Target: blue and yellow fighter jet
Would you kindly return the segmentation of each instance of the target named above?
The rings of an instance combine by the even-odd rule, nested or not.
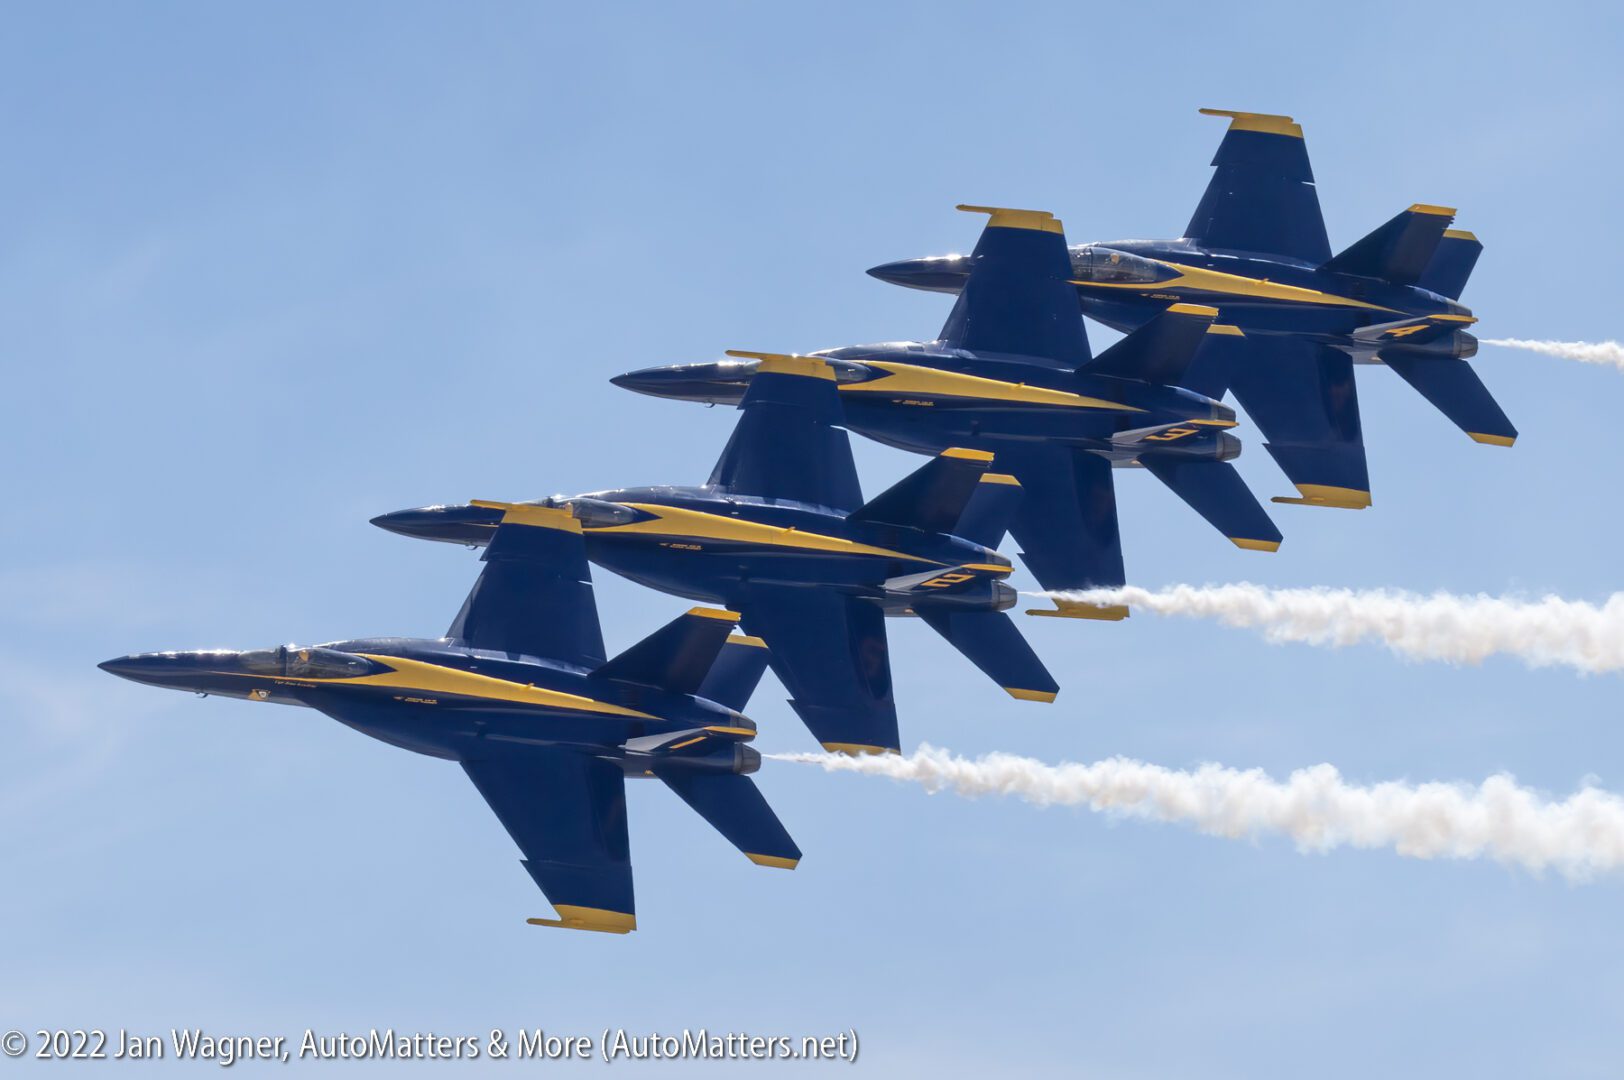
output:
[[[884,622],[886,615],[917,615],[1017,699],[1053,701],[1058,687],[1005,613],[1017,595],[1004,581],[1012,565],[995,551],[1021,490],[1011,476],[990,471],[993,454],[953,447],[872,500],[862,498],[847,433],[841,428],[835,366],[826,359],[777,355],[764,357],[741,402],[738,424],[706,486],[629,488],[544,500],[540,505],[566,508],[581,521],[590,560],[643,585],[739,611],[746,631],[767,641],[770,666],[791,693],[793,708],[827,751],[849,753],[898,752],[900,745]],[[487,541],[502,511],[478,503],[406,510],[373,519],[381,528],[421,538],[478,545]]]
[[[1465,329],[1477,320],[1458,300],[1483,247],[1472,233],[1451,228],[1455,210],[1423,203],[1412,206],[1334,257],[1331,253],[1301,127],[1287,116],[1205,109],[1201,112],[1231,119],[1214,161],[1215,172],[1182,239],[1105,241],[1070,248],[1071,274],[1084,312],[1117,329],[1133,330],[1180,303],[1212,306],[1245,332],[1205,350],[1185,385],[1219,398],[1229,388],[1268,440],[1267,448],[1300,494],[1274,502],[1361,509],[1371,503],[1353,364],[1386,364],[1477,442],[1510,447],[1518,433],[1469,365],[1477,340]],[[923,289],[955,292],[967,281],[973,261],[962,255],[891,262],[868,271],[883,280]]]
[[[1232,409],[1181,386],[1204,341],[1238,339],[1239,329],[1214,322],[1214,308],[1176,303],[1107,351],[1093,357],[1077,304],[1062,224],[1046,211],[960,206],[991,216],[965,268],[962,292],[937,340],[854,346],[818,352],[835,377],[847,426],[882,443],[929,454],[957,445],[995,452],[1001,469],[1018,478],[1025,492],[1011,527],[1027,565],[1045,588],[1055,590],[1121,586],[1125,580],[1111,467],[1144,466],[1241,548],[1275,551],[1282,537],[1229,461],[1241,452]],[[732,353],[736,360],[652,368],[615,377],[614,383],[652,395],[715,403],[739,401],[761,367],[756,354]],[[1127,609],[1064,601],[1040,614],[1119,619]]]
[[[459,763],[525,855],[524,866],[558,912],[558,919],[530,919],[531,924],[623,934],[636,928],[624,779],[656,776],[758,865],[793,869],[801,854],[748,775],[759,768],[761,757],[750,745],[756,725],[740,713],[767,666],[762,642],[732,633],[736,614],[697,608],[606,662],[580,522],[565,509],[487,504],[493,516],[482,572],[444,639],[375,638],[245,651],[162,652],[125,656],[99,665],[113,674],[154,686],[314,708],[381,742]]]

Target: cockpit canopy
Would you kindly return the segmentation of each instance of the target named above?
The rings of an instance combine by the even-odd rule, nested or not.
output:
[[[1103,284],[1152,283],[1174,277],[1175,272],[1164,266],[1142,257],[1096,244],[1088,244],[1071,249],[1072,273],[1078,281]]]
[[[308,647],[282,646],[277,648],[246,651],[238,654],[237,661],[245,673],[314,679],[331,679],[354,678],[377,673],[384,670],[383,666],[360,656],[322,647]]]

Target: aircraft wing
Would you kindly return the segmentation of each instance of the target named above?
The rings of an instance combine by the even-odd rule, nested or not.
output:
[[[586,753],[564,749],[535,749],[506,746],[493,750],[488,757],[463,762],[463,768],[525,856],[524,866],[558,912],[559,919],[530,919],[533,924],[625,934],[636,928],[623,773],[619,766]]]
[[[961,205],[958,210],[991,215],[972,254],[969,273],[939,338],[944,346],[978,352],[1007,353],[1051,361],[1055,366],[1074,369],[1090,360],[1090,350],[1074,286],[1070,283],[1071,263],[1061,222],[1047,212]]]
[[[477,648],[536,656],[594,668],[603,663],[605,652],[581,527],[568,510],[536,506],[475,501],[473,505],[502,510],[503,515],[482,557],[485,566],[446,635]]]
[[[1231,123],[1212,163],[1216,170],[1184,234],[1207,246],[1286,256],[1319,265],[1330,259],[1331,254],[1301,127],[1288,117],[1202,108],[1202,114],[1230,117]]]
[[[1283,335],[1251,335],[1244,360],[1230,365],[1228,384],[1243,408],[1267,439],[1266,448],[1301,494],[1298,498],[1276,498],[1272,501],[1357,509],[1370,505],[1370,493],[1352,360],[1344,351]]]
[[[847,433],[841,426],[843,415],[833,371],[825,361],[815,357],[729,351],[728,355],[759,359],[761,363],[739,406],[740,419],[711,476],[709,485],[736,494],[799,501],[849,510],[862,505],[863,500]]]
[[[892,688],[883,611],[874,604],[824,589],[758,585],[749,587],[739,607],[746,631],[767,641],[770,666],[792,695],[791,705],[826,751],[853,753],[900,751],[900,741]]]
[[[1001,453],[998,461],[1018,478],[1023,492],[1010,530],[1021,549],[1021,559],[1046,590],[1063,590],[1122,586],[1125,581],[1111,464],[1104,457],[1064,447],[1039,445]],[[1058,611],[1038,610],[1028,613],[1117,620],[1127,616],[1126,608],[1060,602]]]

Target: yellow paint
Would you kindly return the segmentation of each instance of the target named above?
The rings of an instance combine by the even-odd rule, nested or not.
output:
[[[1158,282],[1109,282],[1071,281],[1074,285],[1091,288],[1159,292],[1181,287],[1224,295],[1250,297],[1324,306],[1349,307],[1375,311],[1394,311],[1398,310],[1316,290],[1161,260],[1151,259],[1150,261],[1175,272],[1176,277]]]
[[[1075,618],[1103,621],[1120,621],[1130,616],[1129,608],[1125,605],[1105,605],[1060,599],[1055,601],[1056,610],[1038,609],[1027,609],[1026,614],[1035,616],[1048,617]]]
[[[1216,318],[1219,313],[1217,308],[1208,306],[1186,303],[1175,303],[1166,309],[1167,313],[1187,315],[1202,317]]]
[[[1008,687],[1002,688],[1012,697],[1018,700],[1036,701],[1049,703],[1055,701],[1058,693],[1054,692]]]
[[[1288,116],[1206,108],[1200,108],[1200,114],[1231,118],[1230,130],[1250,131],[1287,136],[1302,139],[1303,135],[1302,128]]]
[[[1437,314],[1428,316],[1429,319],[1439,322],[1455,322],[1470,325],[1478,321],[1474,316],[1462,314]]]
[[[1127,405],[1072,393],[907,364],[876,361],[863,361],[867,366],[888,372],[884,377],[867,381],[842,384],[840,390],[846,393],[922,394],[945,397],[1021,402],[1139,413],[1146,410]]]
[[[990,214],[989,227],[1024,229],[1063,235],[1063,224],[1048,211],[1026,210],[959,204],[955,209],[966,212]]]
[[[687,615],[734,623],[738,623],[741,617],[738,613],[722,609],[696,607],[688,611]]]
[[[1496,435],[1481,433],[1468,432],[1469,436],[1478,443],[1509,447],[1515,444],[1515,437]]]
[[[359,677],[337,678],[248,674],[239,672],[215,672],[225,675],[305,685],[334,684],[402,689],[527,704],[542,707],[644,719],[657,719],[653,715],[595,699],[405,658],[360,653],[362,657],[394,669],[381,673]]]
[[[767,644],[762,638],[746,635],[733,635],[728,638],[726,644],[765,648]]]
[[[713,733],[733,735],[752,738],[756,735],[756,731],[751,728],[737,727],[714,725],[704,727],[705,731]]]
[[[636,920],[634,914],[582,906],[561,904],[553,904],[560,919],[531,918],[526,921],[531,925],[620,934],[626,934],[636,929]]]
[[[1272,502],[1295,505],[1325,506],[1334,508],[1361,509],[1371,506],[1371,497],[1368,491],[1328,485],[1306,484],[1295,484],[1302,498],[1274,497]]]
[[[668,750],[673,751],[681,749],[698,743],[703,741],[707,736],[701,735],[667,747]]]
[[[850,555],[870,555],[901,559],[932,565],[947,565],[937,561],[827,535],[729,517],[705,512],[654,504],[624,503],[624,505],[655,515],[652,519],[625,524],[591,528],[592,535],[653,535],[721,540],[801,550],[824,551]]]
[[[566,509],[484,500],[472,500],[470,505],[478,507],[503,511],[502,523],[508,523],[578,533],[582,531],[580,522]]]
[[[1201,419],[1191,419],[1183,421],[1183,423],[1201,426],[1221,428],[1232,428],[1238,426],[1238,422],[1233,420]]]
[[[1245,336],[1244,331],[1238,325],[1213,323],[1207,329],[1206,333],[1228,336]]]
[[[899,748],[887,748],[869,745],[837,742],[824,742],[820,744],[826,752],[844,754],[851,756],[894,754],[900,753]]]
[[[1229,537],[1232,543],[1241,549],[1273,552],[1278,550],[1280,546],[1280,541],[1274,541],[1235,537]]]
[[[939,454],[940,457],[989,463],[994,460],[994,453],[986,451],[954,447],[946,449]]]
[[[1019,480],[1014,475],[995,473],[986,473],[981,476],[980,482],[1016,486],[1021,486]]]
[[[726,355],[737,358],[758,359],[761,363],[759,372],[816,378],[834,381],[835,377],[833,370],[825,360],[815,357],[790,354],[781,354],[754,352],[739,350],[726,350]]]
[[[970,570],[999,575],[1009,575],[1013,569],[1010,565],[998,564],[968,563],[962,565],[961,569]]]
[[[1434,205],[1417,203],[1409,206],[1409,212],[1427,215],[1453,217],[1457,214],[1457,210],[1453,208]]]
[[[1444,237],[1454,239],[1472,241],[1478,240],[1474,233],[1466,230],[1453,229],[1449,229],[1444,232]]]
[[[757,854],[746,852],[747,858],[757,865],[792,870],[796,868],[799,860],[782,857]]]

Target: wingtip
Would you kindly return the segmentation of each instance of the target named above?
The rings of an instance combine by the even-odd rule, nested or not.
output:
[[[1084,619],[1098,621],[1120,621],[1130,617],[1130,610],[1127,605],[1106,605],[1066,600],[1056,600],[1056,609],[1026,609],[1025,614],[1033,616]]]
[[[746,852],[746,857],[753,863],[760,866],[789,870],[793,870],[797,867],[800,860],[799,856],[792,858],[780,856],[775,856]]]

